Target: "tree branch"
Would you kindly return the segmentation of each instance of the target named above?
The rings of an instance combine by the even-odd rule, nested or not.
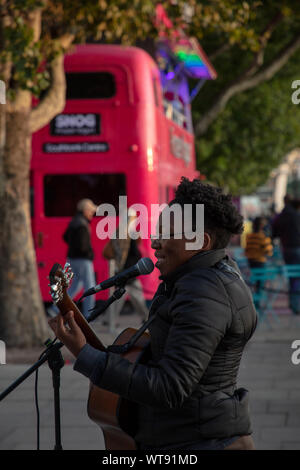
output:
[[[254,75],[259,69],[263,65],[264,59],[264,55],[265,49],[270,38],[272,33],[278,24],[282,21],[284,17],[282,13],[283,12],[279,12],[269,23],[264,30],[261,35],[259,39],[260,44],[260,48],[254,58],[252,63],[244,75],[249,77]]]
[[[64,54],[60,54],[51,64],[51,84],[46,94],[36,107],[31,110],[29,120],[29,127],[31,132],[35,132],[49,123],[51,119],[61,112],[65,108],[66,85],[64,66]],[[64,49],[68,49],[74,39],[74,35],[66,34],[57,40]]]
[[[275,15],[262,32],[259,38],[260,48],[254,57],[253,62],[248,69],[247,74],[249,76],[253,75],[259,69],[263,63],[264,54],[264,50],[271,35],[274,30],[279,23],[283,20],[284,16],[281,11]],[[225,52],[230,49],[231,45],[229,42],[226,42],[212,53],[209,57],[209,60],[212,61],[216,59],[219,55]]]
[[[35,132],[49,123],[49,121],[63,110],[65,105],[66,85],[64,66],[64,55],[60,54],[51,64],[51,84],[46,94],[36,107],[31,110],[29,118],[29,127],[31,133]]]
[[[249,77],[245,71],[240,77],[229,84],[227,88],[219,94],[210,108],[202,117],[195,126],[195,135],[198,137],[204,134],[212,123],[217,117],[219,113],[223,110],[227,103],[234,95],[253,88],[265,81],[269,80],[287,63],[290,58],[300,47],[300,35],[297,35],[286,47],[282,49],[272,62],[264,69],[260,71],[255,75]]]
[[[225,43],[217,49],[211,54],[210,54],[208,58],[211,62],[216,59],[219,55],[227,51],[231,46],[232,45],[228,42],[226,43]]]

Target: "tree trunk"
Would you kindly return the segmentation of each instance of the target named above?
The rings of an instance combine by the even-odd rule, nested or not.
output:
[[[29,347],[43,344],[49,335],[49,331],[40,292],[36,266],[36,261],[31,229],[30,210],[29,177],[31,153],[31,135],[29,129],[29,118],[30,106],[6,113],[6,140],[3,158],[2,192],[0,190],[0,254],[1,258],[0,281],[0,336],[6,343],[7,347]]]

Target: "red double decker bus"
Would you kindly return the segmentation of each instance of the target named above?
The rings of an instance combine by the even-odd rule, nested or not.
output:
[[[32,205],[32,224],[42,296],[45,301],[49,300],[47,277],[53,263],[58,261],[63,263],[66,257],[67,247],[62,238],[63,233],[76,210],[77,201],[84,198],[90,198],[97,204],[110,203],[117,207],[119,195],[127,195],[128,205],[143,203],[150,210],[151,204],[168,202],[174,195],[174,190],[183,175],[191,179],[199,176],[195,164],[194,141],[189,98],[188,77],[180,72],[168,78],[169,70],[162,70],[146,51],[135,47],[93,44],[77,46],[74,51],[65,57],[65,68],[67,84],[66,106],[63,112],[55,117],[50,124],[33,135],[32,146],[31,183]],[[95,253],[94,265],[98,283],[108,277],[108,263],[102,256],[103,245],[107,242],[96,238],[97,217],[92,223],[92,241]],[[156,269],[151,275],[142,277],[146,298],[151,298],[157,286],[157,275]],[[149,238],[142,241],[142,255],[153,257]],[[160,59],[165,61],[163,49]]]

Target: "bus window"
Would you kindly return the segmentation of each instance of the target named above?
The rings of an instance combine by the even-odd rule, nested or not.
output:
[[[111,203],[116,209],[116,214],[119,203],[119,195],[126,195],[126,178],[124,174],[49,174],[44,176],[44,208],[45,216],[50,217],[72,217],[76,212],[76,208],[78,201],[85,198],[89,198],[97,205],[104,203]]]
[[[189,123],[189,108],[187,104],[186,104],[181,96],[176,94],[174,91],[165,91],[163,99],[164,112],[167,118],[171,120],[181,127],[185,129],[189,128],[188,121]]]
[[[67,92],[65,97],[68,99],[109,99],[116,95],[116,85],[114,75],[108,72],[90,72],[88,73],[66,73]]]

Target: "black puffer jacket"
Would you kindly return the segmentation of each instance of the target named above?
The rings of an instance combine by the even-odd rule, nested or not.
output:
[[[95,257],[91,243],[90,229],[90,225],[88,219],[79,211],[73,218],[70,222],[63,236],[64,241],[68,244],[69,248],[68,249],[67,257],[72,259],[77,258],[81,258],[91,260]]]
[[[246,435],[252,432],[250,423],[248,405],[248,392],[243,389],[236,390],[236,380],[243,349],[255,330],[257,318],[250,291],[236,271],[237,267],[226,256],[225,250],[215,250],[196,254],[161,283],[152,303],[150,314],[156,316],[150,327],[152,359],[147,365],[133,365],[115,353],[108,353],[106,367],[98,385],[138,403],[138,430],[135,436],[137,442],[150,446],[158,446],[195,441],[205,438],[225,438],[238,435]]]

